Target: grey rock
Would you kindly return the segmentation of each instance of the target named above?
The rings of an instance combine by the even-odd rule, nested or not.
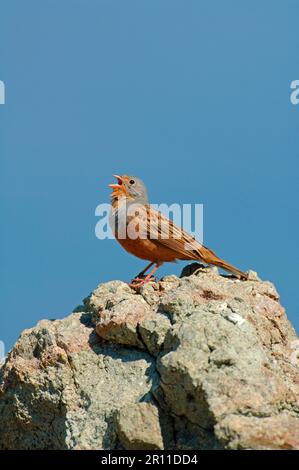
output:
[[[171,323],[167,316],[157,312],[150,317],[152,318],[147,318],[140,322],[138,326],[141,339],[143,344],[149,353],[157,357],[163,349],[166,336],[168,332],[171,328]]]
[[[117,444],[114,417],[116,411],[142,399],[147,395],[158,378],[154,362],[149,354],[138,350],[100,342],[93,333],[93,327],[88,323],[82,323],[85,314],[75,313],[62,320],[41,322],[33,329],[24,331],[9,356],[6,366],[2,370],[0,398],[0,448],[17,449],[91,449],[114,448]]]
[[[129,297],[116,304],[112,304],[111,307],[101,311],[96,326],[96,333],[102,338],[112,342],[119,343],[131,346],[135,346],[144,349],[142,341],[138,333],[138,326],[141,322],[154,316],[153,313],[143,297],[136,295]]]
[[[247,274],[248,276],[248,280],[255,280],[259,281],[262,280],[258,277],[257,272],[253,271],[254,270],[249,270]]]
[[[132,450],[163,450],[164,446],[163,441],[159,418],[159,411],[157,407],[150,403],[135,403],[119,411],[117,417],[117,434],[121,443],[125,449]]]
[[[278,415],[266,417],[239,416],[229,415],[216,425],[215,429],[218,436],[226,448],[233,450],[246,449],[269,450],[298,450],[299,419],[282,412]]]
[[[137,292],[121,281],[112,281],[98,286],[75,312],[62,320],[39,322],[35,328],[24,331],[0,369],[0,449],[278,449],[299,449],[299,341],[285,313],[273,284],[262,280],[251,270],[248,281],[240,281],[231,276],[220,276],[217,271],[194,263],[185,268],[180,278],[169,276],[141,287]]]

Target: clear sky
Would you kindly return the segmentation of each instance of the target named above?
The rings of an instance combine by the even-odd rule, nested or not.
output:
[[[290,83],[299,77],[299,0],[213,0],[25,0],[0,0],[0,79],[6,84],[6,104],[0,106],[1,204],[1,301],[0,338],[9,349],[24,328],[31,327],[42,318],[60,318],[66,315],[101,282],[116,279],[128,280],[144,266],[143,262],[129,255],[113,240],[99,241],[93,232],[97,220],[93,212],[100,202],[108,202],[112,173],[136,174],[147,183],[149,195],[153,202],[204,203],[204,242],[224,258],[244,270],[253,268],[261,278],[274,281],[290,319],[298,328],[298,157],[299,107],[290,103]],[[185,263],[164,265],[160,270],[160,275],[180,272]]]

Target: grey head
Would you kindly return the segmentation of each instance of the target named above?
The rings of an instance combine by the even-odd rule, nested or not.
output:
[[[127,198],[129,203],[148,204],[148,199],[146,187],[143,181],[139,178],[135,176],[129,175],[123,175],[121,176],[117,175],[113,175],[117,180],[117,184],[108,185],[113,188],[112,198]]]

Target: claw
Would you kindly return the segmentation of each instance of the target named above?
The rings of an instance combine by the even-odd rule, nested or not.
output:
[[[157,263],[150,273],[145,276],[145,272],[155,263],[151,262],[147,267],[147,268],[137,275],[128,285],[133,288],[135,289],[140,287],[146,283],[150,281],[151,282],[155,282],[156,278],[153,274],[158,268],[161,264],[162,263]]]
[[[128,285],[133,288],[138,288],[149,282],[156,282],[156,277],[154,276],[149,277],[151,278],[142,277],[144,278],[137,277],[133,279],[132,280]]]

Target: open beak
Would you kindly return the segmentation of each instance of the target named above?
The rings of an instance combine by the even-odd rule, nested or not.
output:
[[[114,189],[120,188],[123,182],[122,177],[118,175],[112,175],[117,179],[117,183],[107,185],[110,187]]]

